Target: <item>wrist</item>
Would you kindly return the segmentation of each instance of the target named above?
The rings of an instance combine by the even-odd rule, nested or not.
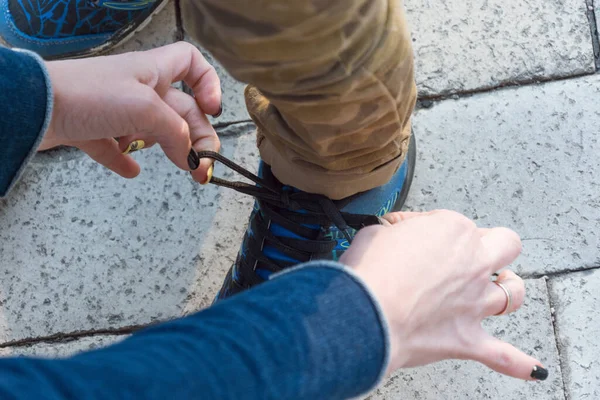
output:
[[[55,98],[56,86],[54,82],[51,65],[51,63],[45,61],[37,54],[31,51],[22,49],[15,49],[13,50],[27,55],[36,61],[44,76],[46,91],[46,110],[44,122],[39,132],[39,135],[34,149],[44,149],[48,137],[54,137],[55,133],[54,124],[54,119],[56,112],[56,102]]]
[[[38,150],[44,150],[64,144],[64,140],[59,137],[60,129],[57,129],[57,123],[60,106],[60,93],[61,85],[59,81],[59,69],[57,68],[60,64],[60,62],[55,61],[53,62],[45,62],[44,64],[46,71],[48,81],[48,85],[51,89],[51,100],[53,105],[46,130],[43,134],[42,142]]]
[[[49,141],[56,141],[56,131],[55,127],[56,123],[56,117],[58,105],[57,102],[57,91],[59,90],[59,86],[57,83],[55,67],[56,62],[45,62],[45,65],[49,81],[49,85],[52,90],[52,95],[53,107],[48,126],[46,131],[44,135],[44,140]]]
[[[406,304],[398,304],[398,297],[395,293],[393,286],[389,284],[389,280],[376,271],[379,271],[371,265],[361,264],[352,269],[355,275],[359,278],[370,293],[373,300],[377,305],[382,319],[387,328],[389,352],[389,361],[387,365],[386,375],[404,366],[408,358],[409,351],[406,349],[408,344],[406,338]],[[404,297],[409,302],[409,296]]]

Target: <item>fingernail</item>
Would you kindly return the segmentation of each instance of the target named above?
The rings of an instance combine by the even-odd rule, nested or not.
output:
[[[208,170],[207,173],[207,177],[205,181],[200,184],[204,185],[207,184],[211,181],[213,174],[214,167],[215,166],[211,165]]]
[[[199,167],[200,161],[200,160],[196,151],[192,148],[189,153],[187,158],[188,164],[191,170],[195,170]]]
[[[219,110],[216,114],[212,115],[213,118],[217,118],[221,116],[223,111],[223,109],[222,100],[219,108]]]
[[[136,140],[132,142],[127,146],[127,148],[121,153],[124,154],[129,154],[142,149],[146,146],[144,140]]]
[[[543,381],[544,380],[548,377],[548,372],[545,368],[538,366],[534,366],[530,375],[534,379]]]

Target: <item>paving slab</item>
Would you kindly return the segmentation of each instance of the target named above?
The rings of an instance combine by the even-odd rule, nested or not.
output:
[[[456,210],[476,220],[482,226],[507,226],[518,232],[523,240],[523,254],[514,266],[519,273],[536,274],[577,269],[597,263],[600,246],[598,227],[600,223],[600,183],[597,178],[600,173],[598,130],[600,119],[597,103],[600,92],[600,76],[588,76],[575,79],[517,88],[505,89],[461,99],[438,102],[432,108],[419,110],[413,120],[419,148],[416,175],[407,204],[414,210],[445,208]]]
[[[437,96],[452,93],[479,90],[506,84],[571,76],[594,72],[594,58],[590,30],[586,14],[587,8],[585,0],[524,0],[507,2],[503,0],[478,1],[474,0],[405,0],[407,16],[413,35],[416,60],[416,75],[420,96]]]
[[[408,369],[394,375],[369,396],[369,400],[424,400],[455,399],[549,399],[564,400],[564,395],[559,360],[551,320],[549,300],[545,279],[526,280],[527,297],[521,310],[511,316],[488,318],[484,324],[485,329],[495,336],[512,344],[542,361],[549,370],[549,378],[543,382],[523,381],[501,375],[476,362],[458,361],[447,361],[423,367]]]
[[[562,362],[562,367],[566,391],[569,399],[600,399],[600,348],[597,341],[600,336],[600,319],[598,315],[598,304],[600,304],[600,270],[590,270],[584,272],[574,273],[551,278],[550,283],[550,294],[555,311],[555,325]]]
[[[97,336],[84,337],[68,341],[54,342],[41,342],[29,345],[8,347],[0,349],[0,356],[6,357],[21,356],[26,356],[50,358],[57,358],[70,356],[81,352],[101,348],[125,339],[128,335],[99,335]]]
[[[62,150],[37,155],[8,199],[0,200],[0,343],[53,334],[140,325],[179,316],[211,301],[237,251],[253,201],[250,197],[211,185],[202,186],[192,181],[186,172],[179,170],[169,162],[157,147],[134,154],[142,167],[142,174],[135,180],[124,180],[74,150]],[[249,125],[238,129],[230,126],[221,136],[223,154],[252,169],[257,167],[258,152],[255,147],[255,138]],[[214,175],[231,176],[219,165]]]

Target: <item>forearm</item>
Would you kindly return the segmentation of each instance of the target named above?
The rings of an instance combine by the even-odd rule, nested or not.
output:
[[[52,114],[52,92],[49,79],[47,75],[41,59],[31,53],[10,50],[0,47],[0,197],[5,195],[18,179],[28,161],[34,154],[49,124]]]
[[[361,282],[346,272],[319,263],[320,267],[311,267],[295,270],[192,316],[145,330],[117,345],[62,360],[0,359],[0,397],[61,399],[66,398],[96,398],[193,399],[288,399],[347,398],[356,396],[372,388],[379,380],[387,365],[387,329],[377,305]]]

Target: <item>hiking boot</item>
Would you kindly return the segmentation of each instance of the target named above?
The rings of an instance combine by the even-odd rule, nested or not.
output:
[[[281,183],[274,177],[269,166],[261,162],[258,177],[215,152],[198,152],[199,158],[211,158],[224,164],[257,184],[256,186],[241,182],[232,182],[213,177],[211,183],[254,196],[256,200],[242,244],[235,263],[230,269],[220,290],[216,297],[215,302],[228,297],[266,281],[272,274],[301,263],[319,259],[336,260],[348,249],[357,231],[363,227],[380,223],[380,217],[387,213],[400,210],[405,201],[413,178],[416,154],[416,146],[413,134],[405,161],[387,184],[336,202],[322,195],[307,193]]]

